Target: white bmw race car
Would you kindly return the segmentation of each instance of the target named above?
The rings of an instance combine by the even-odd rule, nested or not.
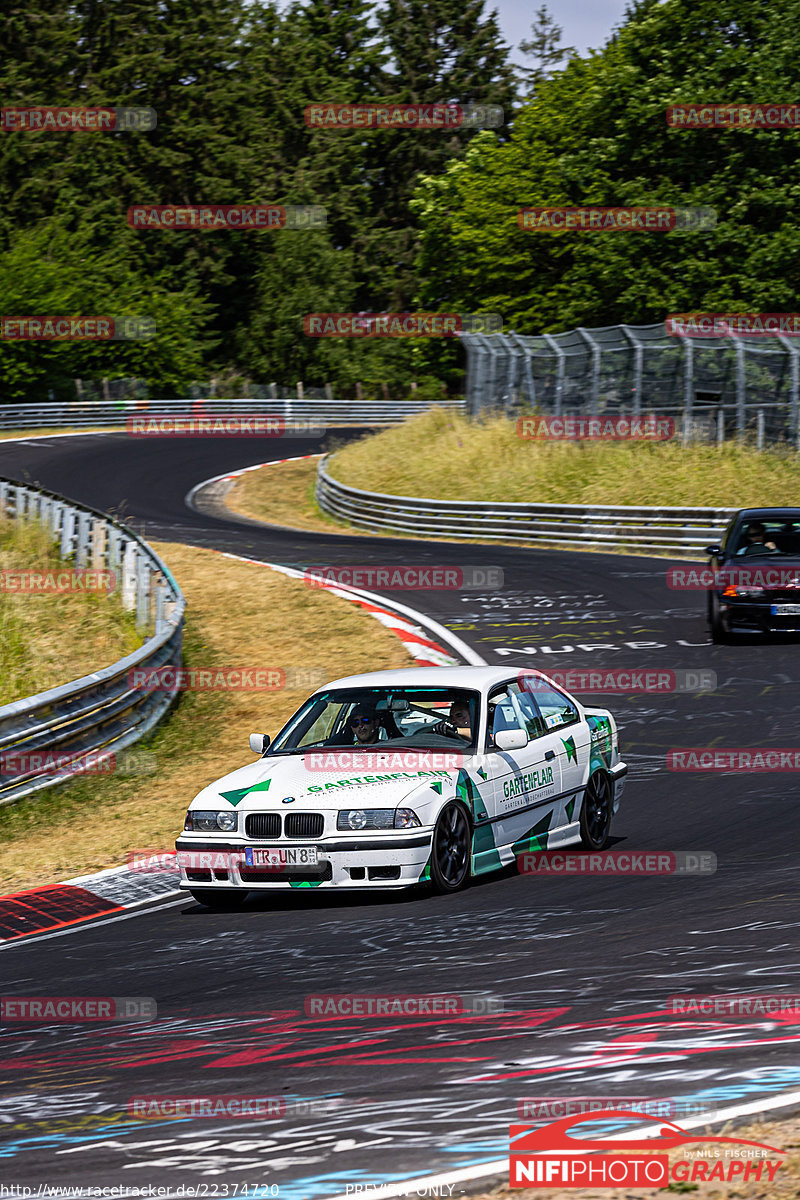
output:
[[[628,767],[621,761],[615,720],[608,710],[585,707],[538,672],[488,667],[448,667],[385,671],[339,679],[314,692],[272,741],[265,735],[251,734],[250,747],[260,758],[206,787],[192,800],[177,847],[182,887],[211,909],[237,907],[251,890],[299,888],[395,889],[428,882],[441,892],[456,892],[473,876],[511,864],[521,854],[577,844],[596,851],[607,845],[612,816],[618,808]]]

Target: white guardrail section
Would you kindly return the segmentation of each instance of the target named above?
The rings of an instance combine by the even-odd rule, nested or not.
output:
[[[474,501],[450,501],[367,492],[332,479],[326,468],[327,457],[319,463],[316,487],[316,500],[325,512],[363,529],[456,539],[523,541],[567,548],[572,546],[700,553],[706,545],[716,542],[736,509],[576,505],[509,503],[503,504]]]
[[[180,666],[185,603],[181,590],[165,564],[145,542],[110,516],[47,492],[0,478],[0,516],[18,520],[40,520],[58,540],[61,554],[73,567],[114,570],[121,591],[123,608],[136,613],[137,624],[148,638],[137,651],[101,670],[64,685],[0,707],[0,805],[11,803],[33,792],[63,781],[67,776],[45,775],[34,770],[5,772],[6,755],[43,754],[77,756],[116,753],[144,737],[166,713],[176,696],[177,680],[172,691],[143,690],[129,686],[129,673],[135,668]]]
[[[378,401],[341,401],[326,399],[216,399],[184,400],[130,400],[0,405],[0,429],[73,428],[100,426],[126,426],[130,418],[167,416],[181,418],[221,415],[260,415],[281,418],[287,423],[287,434],[292,432],[291,426],[296,423],[298,436],[312,431],[303,426],[344,424],[385,425],[398,424],[409,417],[436,407],[463,410],[465,401],[438,401],[434,403],[419,401],[390,402]]]

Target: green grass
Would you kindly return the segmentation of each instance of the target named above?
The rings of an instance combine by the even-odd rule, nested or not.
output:
[[[370,491],[443,499],[538,503],[703,506],[737,507],[800,503],[800,462],[796,451],[776,449],[759,452],[751,445],[731,442],[723,446],[697,444],[685,447],[678,442],[596,442],[566,443],[526,441],[517,436],[516,423],[500,416],[472,422],[459,414],[432,410],[401,425],[369,436],[338,450],[329,462],[328,471],[338,481]]]
[[[0,584],[0,706],[71,681],[114,662],[137,648],[143,641],[136,629],[134,615],[123,610],[119,592],[21,593],[6,591]],[[49,531],[38,522],[2,519],[0,523],[0,571],[39,571],[58,570],[66,566]]]

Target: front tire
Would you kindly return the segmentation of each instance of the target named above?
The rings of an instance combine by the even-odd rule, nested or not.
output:
[[[716,594],[712,594],[709,604],[709,622],[711,641],[715,644],[725,644],[728,640],[728,635],[722,620],[720,609],[720,603]]]
[[[434,889],[441,894],[454,893],[466,885],[471,873],[471,851],[472,833],[468,816],[463,806],[452,800],[442,810],[437,820],[432,839],[431,862],[431,879]]]
[[[597,851],[604,849],[608,845],[613,811],[613,784],[606,772],[598,771],[591,775],[585,790],[580,819],[581,845],[590,850]]]
[[[247,890],[232,890],[193,888],[188,890],[195,901],[214,911],[234,911],[242,906],[248,894]]]

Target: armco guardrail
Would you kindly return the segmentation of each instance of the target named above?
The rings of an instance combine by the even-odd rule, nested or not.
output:
[[[11,803],[35,791],[62,782],[62,778],[35,770],[6,770],[7,756],[45,755],[45,764],[51,756],[112,755],[139,740],[165,715],[177,692],[131,688],[128,675],[133,669],[180,665],[185,604],[182,592],[165,564],[145,542],[110,516],[47,492],[0,478],[0,517],[41,520],[57,536],[62,556],[78,568],[110,569],[116,573],[125,609],[137,613],[137,624],[153,632],[138,650],[106,668],[69,683],[0,707],[0,804]]]
[[[464,401],[421,402],[346,401],[285,398],[277,399],[133,400],[0,405],[0,429],[75,428],[98,426],[126,426],[130,418],[164,416],[185,418],[220,415],[268,415],[280,418],[290,426],[297,422],[299,433],[307,432],[301,426],[318,424],[322,426],[341,424],[388,425],[397,424],[432,407],[442,407],[463,410]]]
[[[538,542],[552,546],[591,546],[601,548],[696,552],[717,540],[735,509],[618,506],[594,506],[511,503],[503,504],[474,501],[451,501],[373,493],[346,485],[332,478],[325,468],[327,459],[322,460],[318,469],[316,496],[320,507],[329,514],[348,521],[351,525],[373,531],[388,530],[416,537],[422,534],[444,538]]]

